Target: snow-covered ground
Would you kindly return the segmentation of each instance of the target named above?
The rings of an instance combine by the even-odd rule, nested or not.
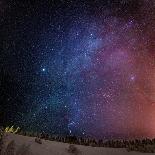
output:
[[[18,135],[8,133],[6,138],[5,141],[5,145],[7,145],[10,141],[14,140],[15,142],[15,147],[16,151],[20,150],[19,148],[25,149],[20,146],[24,146],[28,148],[29,148],[30,152],[32,152],[27,155],[75,155],[67,151],[70,144],[57,142],[45,140],[42,140],[42,144],[36,143],[34,137],[30,137]],[[87,146],[75,145],[75,146],[78,150],[78,155],[141,155],[145,153],[134,152],[127,152],[126,149],[115,148],[111,148],[95,147]],[[144,154],[146,155],[150,155],[150,153],[146,153]],[[155,153],[151,153],[153,154],[155,155]],[[18,153],[19,155],[21,154],[19,153]]]

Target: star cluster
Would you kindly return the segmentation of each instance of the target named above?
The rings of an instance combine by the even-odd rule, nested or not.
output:
[[[155,4],[153,0],[139,0],[135,2],[134,0],[121,0],[116,2],[112,0],[102,1],[98,0],[94,1],[72,0],[62,1],[51,1],[45,0],[34,3],[28,1],[24,2],[16,1],[0,2],[1,9],[0,13],[1,19],[1,44],[2,49],[0,55],[0,85],[1,89],[0,94],[1,101],[0,108],[0,115],[3,120],[0,124],[15,124],[20,125],[23,129],[58,134],[67,134],[83,136],[90,136],[100,138],[110,138],[155,137],[155,110],[155,53],[154,49],[155,37]]]

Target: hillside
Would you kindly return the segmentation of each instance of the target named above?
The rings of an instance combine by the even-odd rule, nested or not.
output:
[[[13,139],[15,143],[8,147],[10,152],[10,150],[14,150],[15,147],[15,152],[17,152],[17,154],[15,155],[66,155],[73,154],[78,155],[76,154],[83,155],[140,155],[144,153],[134,152],[127,152],[126,149],[119,148],[112,148],[96,147],[77,145],[73,145],[79,150],[74,153],[72,153],[68,152],[68,147],[69,149],[70,144],[57,142],[45,140],[42,140],[42,144],[36,143],[34,137],[30,137],[12,134],[10,133],[8,133],[5,139],[5,145],[4,147],[6,151],[6,146],[8,146],[9,142],[11,142]],[[145,155],[149,155],[150,153],[145,153]],[[11,155],[10,153],[7,154]],[[155,154],[155,153],[151,153],[153,154]]]

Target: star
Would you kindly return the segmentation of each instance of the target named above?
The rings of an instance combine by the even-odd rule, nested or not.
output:
[[[45,72],[47,70],[44,68],[42,68],[42,71]]]
[[[135,76],[133,74],[130,78],[131,81],[134,81],[135,80]]]

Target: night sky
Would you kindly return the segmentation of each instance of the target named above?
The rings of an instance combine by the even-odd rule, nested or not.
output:
[[[49,0],[39,0],[35,1],[27,0],[0,0],[0,126],[14,125],[18,126],[25,130],[65,135],[90,136],[98,138],[118,138],[155,137],[155,0]]]

